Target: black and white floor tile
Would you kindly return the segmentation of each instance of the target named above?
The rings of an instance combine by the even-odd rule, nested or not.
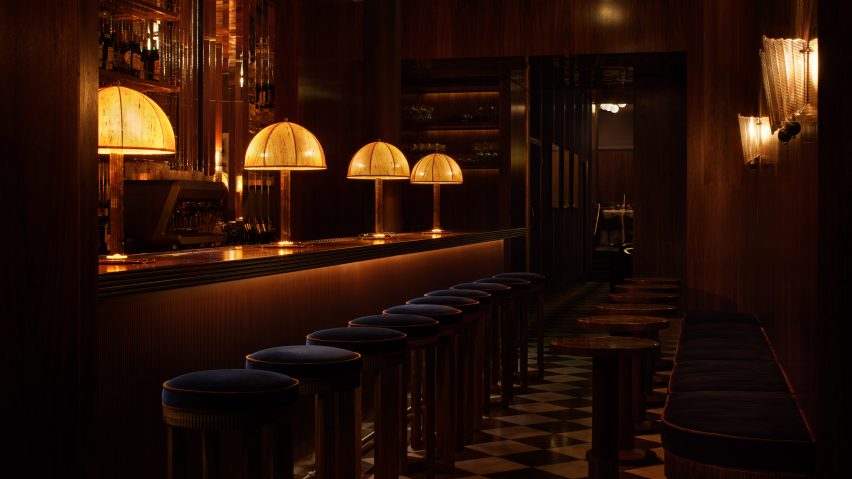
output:
[[[591,445],[591,359],[546,353],[544,365],[544,381],[537,381],[535,373],[535,344],[530,342],[530,389],[524,394],[517,394],[509,408],[501,409],[496,397],[481,430],[475,436],[475,442],[465,447],[463,453],[458,456],[454,473],[447,477],[460,478],[574,479],[587,477],[588,467],[585,457]],[[604,283],[584,283],[548,299],[546,306],[546,343],[550,338],[583,334],[574,324],[576,318],[593,314],[594,305],[607,300],[608,285]],[[621,479],[645,478],[664,479],[662,460],[663,452],[659,433],[636,436],[636,446],[653,450],[661,460],[652,464],[639,467],[623,467],[620,473]],[[676,336],[672,334],[663,334],[663,357],[671,356]],[[649,420],[657,420],[662,412],[661,408],[648,410]],[[409,477],[416,479],[423,477],[423,473],[414,473]]]

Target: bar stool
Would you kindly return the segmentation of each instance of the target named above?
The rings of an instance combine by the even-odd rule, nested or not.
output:
[[[440,327],[438,335],[436,369],[436,407],[444,406],[447,410],[436,416],[436,468],[446,473],[453,473],[455,468],[456,436],[457,421],[455,403],[457,395],[456,390],[458,386],[456,361],[458,337],[460,333],[463,314],[461,310],[449,306],[426,304],[407,304],[392,307],[384,310],[382,314],[410,314],[428,317],[439,322]]]
[[[341,327],[320,330],[310,333],[306,338],[306,344],[336,347],[360,353],[363,359],[363,375],[364,383],[372,383],[375,391],[374,402],[375,419],[373,439],[374,449],[374,478],[379,479],[394,478],[398,477],[400,469],[398,448],[401,440],[401,418],[404,412],[400,403],[401,395],[401,367],[404,361],[407,349],[406,335],[392,329],[371,327],[360,327],[356,328]]]
[[[362,360],[360,354],[344,349],[322,346],[292,345],[265,349],[246,356],[246,368],[281,373],[298,379],[300,396],[315,398],[315,477],[319,479],[345,479],[360,478],[361,462],[361,422],[356,400],[357,390],[361,383]]]
[[[226,430],[239,430],[245,438],[244,454],[246,458],[245,477],[253,479],[273,477],[277,479],[291,478],[293,473],[292,445],[290,426],[290,409],[298,398],[298,381],[278,373],[240,369],[221,369],[187,373],[165,381],[162,387],[163,419],[167,428],[168,478],[192,477],[188,470],[195,470],[187,460],[185,446],[187,430],[194,430],[200,433],[202,444],[202,455],[199,476],[208,479],[223,477],[218,434]],[[272,429],[272,444],[263,445],[262,429]]]
[[[477,279],[474,283],[499,284],[511,287],[512,301],[511,308],[515,314],[503,314],[501,328],[501,364],[502,370],[501,405],[506,408],[514,394],[513,388],[515,371],[519,371],[519,381],[522,392],[526,392],[528,384],[528,323],[525,305],[533,284],[529,281],[517,278],[492,278]],[[520,365],[518,360],[520,346]],[[516,334],[519,339],[515,341]]]
[[[410,393],[412,414],[411,427],[411,449],[424,451],[424,468],[427,477],[433,477],[436,450],[435,435],[435,412],[436,354],[439,323],[429,317],[406,314],[384,314],[364,316],[349,321],[349,327],[379,327],[391,329],[406,334],[410,353],[405,360],[403,371],[403,411],[407,410],[407,397]],[[407,414],[404,414],[402,424],[402,444],[400,460],[405,473],[408,469],[409,461],[407,449]]]
[[[672,316],[676,314],[677,310],[676,306],[669,304],[651,304],[629,303],[604,303],[595,305],[596,314],[611,315],[633,315],[656,316]]]
[[[488,363],[486,340],[491,332],[488,330],[493,327],[490,320],[492,316],[491,295],[484,291],[466,289],[444,289],[428,292],[423,296],[432,297],[437,296],[462,297],[474,299],[480,303],[480,315],[474,335],[474,341],[472,351],[474,359],[474,364],[472,391],[473,400],[471,406],[473,413],[469,416],[473,418],[472,431],[479,431],[482,427],[482,419],[490,392],[486,387],[488,386],[486,367]],[[481,400],[484,394],[486,401]]]
[[[464,315],[458,340],[460,341],[457,358],[457,372],[460,383],[464,385],[476,384],[475,376],[477,369],[476,346],[481,325],[479,311],[480,303],[473,298],[461,296],[423,296],[409,300],[406,304],[428,304],[449,306],[461,310]],[[464,445],[472,443],[475,423],[475,416],[478,410],[481,418],[481,409],[475,407],[473,403],[479,403],[478,398],[479,391],[466,387],[458,387],[456,391],[456,401],[457,417],[462,426],[456,429],[456,443],[457,451],[461,453]]]
[[[487,320],[487,327],[485,327],[485,336],[483,344],[485,348],[483,356],[483,378],[484,376],[482,403],[484,412],[488,413],[490,406],[490,397],[493,387],[496,391],[500,377],[499,333],[502,315],[505,309],[511,306],[511,287],[502,284],[490,283],[474,283],[460,283],[450,287],[450,291],[457,290],[466,292],[470,291],[491,294],[490,316]]]
[[[529,315],[535,317],[537,343],[536,344],[537,378],[542,381],[544,377],[544,327],[545,323],[544,310],[544,293],[546,276],[538,273],[528,272],[508,272],[495,275],[498,278],[517,278],[526,280],[532,283],[531,293],[532,299],[527,309],[533,312]]]

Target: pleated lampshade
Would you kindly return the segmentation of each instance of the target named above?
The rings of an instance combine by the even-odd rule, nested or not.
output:
[[[174,133],[168,118],[162,109],[149,97],[137,91],[122,86],[112,86],[99,89],[98,94],[98,154],[168,155],[176,152]]]
[[[308,130],[297,124],[285,121],[270,125],[261,130],[251,141],[246,151],[244,168],[256,170],[303,170],[326,169],[326,162],[324,152],[317,138]]]
[[[380,141],[376,141],[366,145],[357,151],[350,161],[346,178],[353,179],[370,179],[395,180],[408,179],[410,175],[409,164],[403,153],[393,145]]]
[[[413,168],[410,179],[411,183],[432,184],[459,184],[463,183],[463,177],[461,169],[454,159],[442,153],[432,153],[421,158]]]

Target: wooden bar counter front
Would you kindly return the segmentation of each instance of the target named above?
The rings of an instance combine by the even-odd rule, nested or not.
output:
[[[162,426],[159,396],[163,380],[193,370],[243,367],[246,355],[265,348],[293,344],[304,344],[306,335],[319,329],[344,326],[355,317],[372,314],[426,292],[506,271],[504,242],[526,235],[523,228],[478,233],[404,234],[383,240],[340,239],[311,242],[302,248],[280,248],[255,246],[225,247],[131,256],[155,260],[136,264],[100,264],[99,269],[95,362],[96,405],[95,434],[101,475],[132,477],[161,477],[165,468],[165,434]]]

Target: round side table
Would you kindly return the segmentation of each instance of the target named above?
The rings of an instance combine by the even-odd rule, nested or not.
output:
[[[617,479],[619,471],[618,439],[619,395],[619,364],[622,360],[640,356],[659,347],[659,343],[648,339],[613,336],[583,336],[553,339],[550,343],[551,350],[555,353],[589,357],[593,357],[592,447],[588,454],[589,479]]]
[[[657,429],[646,417],[646,397],[652,390],[652,377],[654,356],[653,352],[638,358],[634,358],[622,366],[622,388],[630,391],[630,402],[621,405],[622,417],[621,416],[620,458],[622,463],[642,463],[655,458],[654,452],[635,448],[634,443],[634,435],[635,431],[648,432]],[[659,331],[669,326],[669,320],[663,317],[616,315],[614,316],[596,316],[579,318],[576,323],[579,328],[590,331],[606,332],[613,336],[623,336],[643,338],[658,341]]]

